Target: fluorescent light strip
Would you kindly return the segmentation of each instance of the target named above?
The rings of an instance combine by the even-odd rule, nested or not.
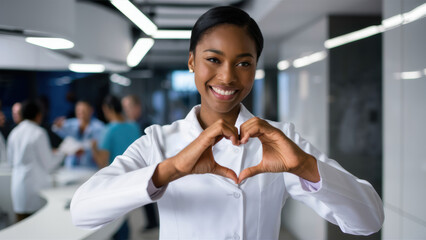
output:
[[[74,43],[66,39],[62,38],[58,38],[40,37],[29,37],[25,38],[25,41],[32,44],[46,48],[55,50],[60,49],[69,49],[74,47]]]
[[[154,43],[154,40],[150,38],[140,38],[135,44],[134,46],[129,53],[127,57],[127,62],[128,66],[133,67],[139,64],[140,62],[149,50],[150,50]]]
[[[257,80],[264,79],[265,75],[265,71],[262,69],[257,69],[255,75],[255,80]]]
[[[105,66],[101,64],[84,64],[70,63],[68,69],[74,72],[85,73],[95,73],[104,72],[105,70]]]
[[[402,14],[399,14],[392,17],[388,18],[384,20],[382,20],[382,25],[384,28],[384,30],[388,30],[396,27],[401,25],[404,21],[403,16]]]
[[[157,30],[152,36],[153,38],[158,39],[190,39],[191,37],[191,30]]]
[[[380,24],[379,26],[372,26],[353,32],[330,39],[325,41],[324,46],[328,49],[343,45],[352,42],[372,36],[377,34],[383,32],[383,28]]]
[[[336,47],[352,42],[369,37],[374,35],[399,26],[405,24],[415,21],[422,18],[426,16],[426,3],[419,6],[408,12],[401,14],[399,14],[383,20],[381,25],[373,26],[368,27],[357,31],[327,40],[325,41],[324,46],[328,49]]]
[[[157,29],[158,29],[156,25],[147,17],[135,6],[130,2],[127,0],[111,0],[111,3],[128,18],[136,25],[145,33],[148,35],[152,35],[156,33]]]
[[[287,60],[281,60],[283,61],[279,61],[277,65],[277,68],[281,71],[288,69],[290,66],[290,62]]]
[[[426,16],[426,3],[425,3],[421,5],[408,12],[404,13],[403,16],[404,21],[403,24],[406,24],[417,20],[421,18]]]
[[[115,73],[110,76],[110,81],[117,84],[124,86],[130,86],[131,84],[131,80],[128,78],[118,74]]]
[[[293,62],[293,66],[296,68],[300,68],[322,60],[326,58],[327,56],[327,55],[326,51],[320,51],[307,56],[296,59]]]
[[[400,73],[400,77],[402,80],[406,80],[417,79],[421,78],[422,75],[420,71],[412,71],[408,72],[402,72]]]

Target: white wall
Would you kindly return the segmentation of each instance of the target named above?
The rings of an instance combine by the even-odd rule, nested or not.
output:
[[[382,235],[383,239],[424,239],[426,235],[426,189],[424,185],[426,181],[426,159],[424,151],[426,145],[424,140],[426,135],[426,75],[425,71],[426,65],[426,17],[415,22],[407,24],[384,33],[383,70],[384,135],[383,142],[384,151],[383,166],[384,197],[385,207],[385,221]],[[409,11],[418,6],[425,3],[424,0],[383,0],[383,19]],[[422,76],[417,79],[406,80],[400,79],[399,72],[422,71]]]
[[[291,68],[279,73],[279,120],[295,123],[297,133],[298,132],[306,139],[323,152],[327,152],[328,146],[328,131],[327,127],[328,119],[327,98],[328,92],[328,66],[327,59],[323,60],[301,68]],[[313,210],[302,204],[290,199],[285,205],[282,217],[284,226],[298,239],[326,239],[326,221],[317,215]],[[288,59],[293,59],[316,52],[324,50],[323,42],[327,39],[328,27],[328,20],[324,18],[299,32],[282,42],[280,49],[279,60]]]

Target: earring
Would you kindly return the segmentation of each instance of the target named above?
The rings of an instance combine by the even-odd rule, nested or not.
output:
[[[194,71],[191,67],[189,70],[190,73],[193,73]]]

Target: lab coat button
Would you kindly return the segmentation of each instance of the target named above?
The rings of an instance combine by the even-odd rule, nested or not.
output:
[[[233,149],[234,153],[239,153],[240,152],[240,148],[236,147]]]
[[[240,238],[240,237],[236,232],[233,237],[234,240],[239,240]]]
[[[240,193],[236,192],[234,192],[233,196],[236,198],[238,198],[242,195]]]

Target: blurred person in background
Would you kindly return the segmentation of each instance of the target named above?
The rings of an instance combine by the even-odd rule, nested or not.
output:
[[[12,116],[13,122],[17,125],[22,121],[22,117],[21,110],[22,104],[19,102],[17,102],[12,105]]]
[[[152,124],[152,123],[147,116],[143,114],[144,112],[143,106],[141,101],[140,98],[135,95],[128,95],[124,97],[123,97],[121,101],[121,104],[124,111],[125,116],[127,120],[136,122],[139,126],[143,134],[144,129]]]
[[[93,157],[100,168],[107,166],[113,161],[115,157],[122,154],[133,141],[140,137],[140,127],[134,122],[126,122],[122,112],[122,107],[118,98],[114,96],[108,95],[103,102],[102,109],[105,117],[109,123],[107,124],[99,142],[93,141],[92,143]]]
[[[143,130],[152,124],[147,118],[143,116],[143,111],[142,104],[139,98],[135,95],[128,95],[123,97],[121,101],[122,106],[128,121],[132,121],[137,123],[142,131],[141,134],[143,135]],[[144,227],[143,231],[156,228],[160,225],[159,224],[157,213],[157,206],[156,202],[151,204],[148,204],[143,207],[146,215],[147,224]]]
[[[130,144],[140,137],[140,127],[134,122],[126,122],[122,112],[122,107],[120,101],[117,97],[109,95],[103,101],[102,109],[105,117],[109,122],[106,126],[105,131],[98,145],[96,141],[93,141],[92,150],[94,159],[100,168],[105,167],[112,163],[112,162],[116,156],[123,154]],[[114,236],[114,239],[129,239],[129,229],[127,220],[125,220],[123,224]]]
[[[6,152],[6,146],[4,137],[2,133],[0,131],[0,165],[6,164],[7,163]],[[0,127],[3,127],[5,123],[5,117],[3,113],[0,108]]]
[[[81,100],[76,103],[75,110],[76,118],[65,119],[65,117],[60,117],[55,120],[51,130],[63,138],[71,137],[80,143],[80,149],[75,154],[67,156],[65,162],[65,166],[70,168],[77,167],[96,168],[100,167],[96,163],[92,155],[91,146],[93,140],[99,142],[104,129],[104,123],[93,117],[93,106],[87,101]]]
[[[45,201],[38,195],[42,189],[52,187],[52,180],[50,174],[62,162],[64,155],[58,152],[54,154],[50,146],[49,140],[46,131],[40,125],[43,118],[43,109],[42,104],[38,101],[29,100],[22,104],[22,121],[10,132],[7,142],[7,157],[12,164],[11,194],[12,198],[13,206],[17,221],[21,221],[41,208]]]

